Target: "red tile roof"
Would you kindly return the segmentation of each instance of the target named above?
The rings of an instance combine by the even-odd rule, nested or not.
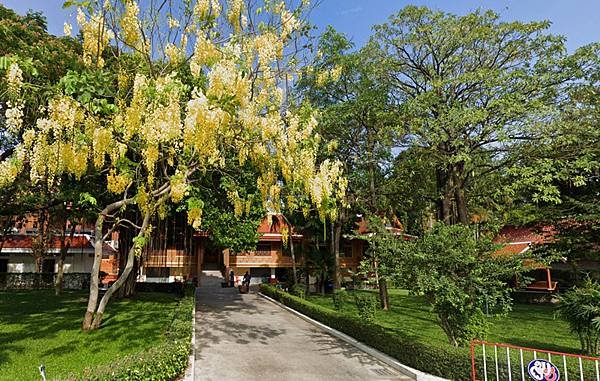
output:
[[[0,245],[4,249],[15,249],[32,250],[34,239],[36,237],[29,235],[10,235],[4,237]],[[67,237],[66,242],[70,242],[70,251],[75,252],[78,250],[89,249],[93,249],[93,244],[91,240],[88,236],[81,235],[72,237],[72,239]],[[57,236],[53,236],[50,241],[48,247],[49,250],[59,250],[61,246],[61,239]],[[117,252],[113,247],[105,243],[103,249],[104,254],[113,254]]]
[[[499,256],[503,256],[514,255],[522,253],[528,249],[529,247],[529,243],[518,243],[514,244],[508,244],[497,250],[494,254],[494,255]]]
[[[502,227],[497,237],[493,241],[497,243],[510,243],[525,242],[538,244],[551,242],[556,234],[556,229],[552,226],[526,227],[509,226]]]

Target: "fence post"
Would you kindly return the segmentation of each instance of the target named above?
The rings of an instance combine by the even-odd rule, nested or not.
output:
[[[475,343],[473,339],[470,344],[471,363],[472,377],[472,381],[477,381],[476,378],[475,358],[474,353],[474,351]]]

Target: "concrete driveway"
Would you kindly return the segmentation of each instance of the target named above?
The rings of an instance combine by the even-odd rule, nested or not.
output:
[[[240,295],[236,289],[206,286],[198,288],[196,314],[196,343],[195,380],[219,380],[287,380],[406,380],[410,379],[376,359],[348,344],[333,337],[307,322],[254,293]]]

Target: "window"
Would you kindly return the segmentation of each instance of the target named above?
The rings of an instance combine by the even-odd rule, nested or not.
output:
[[[341,249],[340,252],[340,257],[351,258],[352,256],[352,248],[351,244],[344,244]]]
[[[260,256],[270,256],[271,254],[271,244],[258,244],[255,253],[255,255]]]
[[[146,276],[152,278],[165,278],[170,276],[170,268],[166,267],[150,267],[146,268]]]
[[[0,259],[0,273],[7,273],[8,271],[8,259]]]
[[[42,262],[42,273],[54,273],[55,269],[55,259],[44,259]]]

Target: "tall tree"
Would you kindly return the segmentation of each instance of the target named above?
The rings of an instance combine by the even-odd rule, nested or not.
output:
[[[23,133],[23,143],[16,147],[10,159],[0,163],[0,186],[10,184],[18,173],[27,168],[32,182],[48,181],[64,174],[84,182],[86,173],[102,173],[108,191],[106,204],[100,204],[96,212],[94,256],[88,305],[83,324],[83,330],[96,329],[101,324],[105,307],[114,293],[124,284],[151,233],[151,218],[168,203],[179,204],[185,200],[188,221],[194,228],[200,228],[204,201],[189,195],[193,176],[220,171],[226,166],[226,157],[236,157],[240,166],[250,161],[258,171],[257,186],[265,208],[281,209],[280,192],[283,183],[298,191],[296,197],[307,198],[328,218],[345,192],[340,163],[330,160],[316,162],[317,140],[314,133],[316,121],[310,108],[283,113],[282,87],[286,77],[295,73],[293,56],[285,55],[286,47],[300,32],[303,7],[290,10],[267,1],[258,13],[253,2],[248,6],[241,0],[231,1],[225,13],[219,0],[199,0],[195,2],[171,3],[141,14],[135,1],[91,1],[88,8],[77,10],[83,37],[83,60],[87,70],[68,73],[69,81],[87,83],[91,87],[69,86],[49,102],[46,115]],[[120,224],[129,224],[135,233],[123,273],[99,301],[98,276],[104,242]],[[243,204],[240,193],[233,189],[227,193],[234,207]],[[139,221],[128,220],[125,211],[134,208],[140,215]],[[21,79],[14,75],[9,82],[14,91],[20,90]],[[248,15],[259,15],[260,20],[247,20]],[[93,86],[106,77],[105,85]]]
[[[547,34],[549,22],[501,22],[497,14],[491,11],[478,11],[462,16],[452,15],[422,7],[409,6],[389,18],[389,22],[375,27],[375,33],[370,42],[375,55],[381,77],[391,88],[390,94],[402,116],[403,124],[408,130],[404,143],[416,154],[426,155],[435,169],[436,207],[438,219],[447,223],[469,223],[469,191],[477,181],[488,178],[490,174],[515,166],[519,159],[530,154],[533,147],[551,133],[552,124],[564,90],[574,78],[573,70],[569,70],[564,38]]]
[[[376,78],[373,73],[374,69],[367,58],[371,53],[368,49],[354,50],[354,46],[348,38],[329,27],[320,38],[318,45],[318,51],[309,69],[305,70],[298,84],[298,89],[302,97],[321,110],[319,130],[323,138],[328,144],[322,152],[322,156],[335,158],[343,163],[349,183],[346,201],[347,207],[339,210],[337,218],[330,228],[331,252],[335,259],[335,286],[340,288],[341,276],[339,263],[340,243],[344,225],[358,213],[371,215],[386,210],[388,202],[382,192],[382,183],[392,155],[394,113],[388,108],[387,91],[383,83]]]

